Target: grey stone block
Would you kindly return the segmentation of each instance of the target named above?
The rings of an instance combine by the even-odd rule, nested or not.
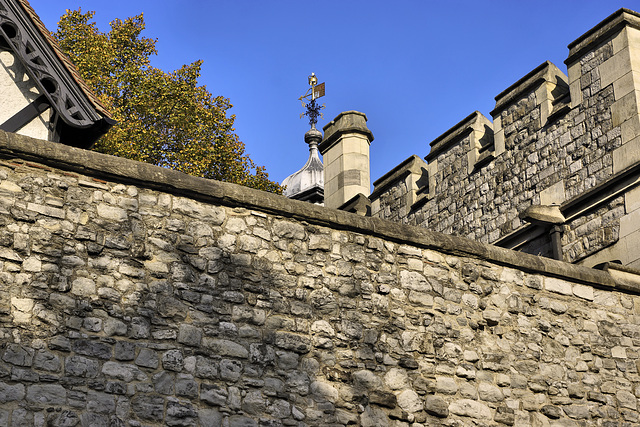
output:
[[[94,357],[107,360],[112,358],[112,349],[111,345],[104,343],[91,340],[83,339],[76,339],[71,342],[71,346],[74,351],[79,354]]]
[[[31,366],[33,362],[34,353],[35,353],[33,349],[23,347],[17,344],[8,344],[6,348],[3,353],[2,358],[5,362],[10,363],[17,366]]]
[[[25,396],[25,386],[22,384],[7,384],[3,382],[0,382],[0,402],[3,403],[22,400]]]
[[[161,394],[166,395],[173,395],[175,388],[175,374],[165,371],[161,371],[153,376],[152,379],[155,391]]]
[[[131,407],[136,416],[144,420],[157,422],[162,420],[164,416],[164,410],[165,400],[162,396],[146,395],[135,395],[131,402]]]
[[[35,385],[31,385],[27,387],[26,399],[29,403],[49,406],[64,405],[66,402],[67,391],[62,385],[56,384],[37,384]]]
[[[177,342],[192,346],[199,346],[202,340],[202,330],[194,326],[186,324],[181,324],[179,327],[178,337]]]
[[[70,356],[65,359],[65,374],[71,376],[90,378],[95,378],[100,371],[99,364],[96,360],[91,359],[81,356]]]
[[[159,366],[159,358],[157,352],[153,350],[146,348],[141,348],[138,353],[138,355],[135,360],[136,365],[148,368],[155,369]]]
[[[167,370],[181,372],[184,366],[184,360],[183,356],[182,351],[178,350],[171,350],[166,352],[162,356],[162,364],[163,368]]]
[[[58,372],[61,367],[61,363],[60,359],[56,354],[46,351],[39,351],[35,353],[33,365],[34,368],[48,371],[53,372]]]
[[[115,356],[114,354],[116,360],[125,361],[129,361],[134,360],[135,356],[135,347],[136,349],[135,343],[131,342],[123,341],[117,341],[115,347]]]
[[[227,402],[228,392],[224,386],[214,384],[202,383],[200,391],[200,400],[212,406],[224,406]]]

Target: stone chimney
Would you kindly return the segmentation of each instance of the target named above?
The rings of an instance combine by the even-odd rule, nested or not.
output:
[[[369,147],[374,138],[372,133],[366,126],[367,118],[365,114],[357,111],[347,111],[341,113],[332,121],[323,127],[325,137],[318,147],[323,157],[325,186],[324,190],[325,200],[325,206],[331,208],[338,208],[358,194],[369,196],[370,192],[370,176]]]

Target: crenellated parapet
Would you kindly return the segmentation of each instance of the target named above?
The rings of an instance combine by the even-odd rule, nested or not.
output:
[[[407,217],[410,210],[414,208],[419,201],[426,200],[429,188],[428,183],[427,163],[416,155],[412,155],[382,177],[374,182],[374,190],[369,198],[372,203],[371,211],[374,216],[381,216],[398,221]],[[379,210],[384,206],[386,212],[378,215]]]
[[[567,74],[547,60],[496,96],[496,104],[490,120],[478,112],[474,112],[431,142],[421,187],[410,189],[396,171],[402,164],[380,179],[371,197],[374,215],[528,252],[591,265],[607,261],[615,261],[627,265],[640,266],[640,213],[640,91],[640,13],[621,8],[568,46]],[[559,223],[534,221],[527,212],[558,211],[565,222]],[[401,209],[392,209],[411,192],[422,195]]]
[[[455,151],[460,149],[466,152],[467,161],[466,166],[467,173],[472,173],[473,171],[494,158],[495,149],[493,123],[479,112],[476,111],[471,114],[430,143],[431,151],[425,158],[430,163],[430,171],[432,175],[441,175],[437,166],[439,159],[441,163],[451,155],[450,151]],[[435,181],[431,188],[435,191]]]
[[[568,80],[565,74],[551,62],[546,61],[495,97],[496,105],[491,114],[494,120],[496,155],[503,153],[507,147],[507,143],[516,143],[518,138],[509,138],[515,133],[520,133],[525,129],[530,133],[536,132],[557,118],[568,110],[569,96]],[[507,148],[513,148],[512,144]]]

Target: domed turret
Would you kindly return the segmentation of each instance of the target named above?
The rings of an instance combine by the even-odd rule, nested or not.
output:
[[[322,133],[313,127],[304,136],[305,141],[309,146],[309,158],[304,166],[298,171],[283,180],[282,185],[286,187],[284,191],[284,195],[292,199],[311,202],[317,204],[323,204],[324,200],[324,173],[322,161],[317,148],[322,139]]]

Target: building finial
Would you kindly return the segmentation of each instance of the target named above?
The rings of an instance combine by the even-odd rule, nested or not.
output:
[[[320,106],[316,101],[316,99],[325,95],[325,83],[317,84],[318,80],[314,72],[308,78],[308,82],[311,87],[304,95],[298,99],[302,102],[302,106],[306,108],[306,112],[301,114],[300,119],[304,116],[309,117],[309,122],[311,129],[315,129],[318,117],[322,118],[323,114],[319,111],[325,108],[324,103]],[[310,102],[305,102],[305,100],[309,100],[310,97]]]

